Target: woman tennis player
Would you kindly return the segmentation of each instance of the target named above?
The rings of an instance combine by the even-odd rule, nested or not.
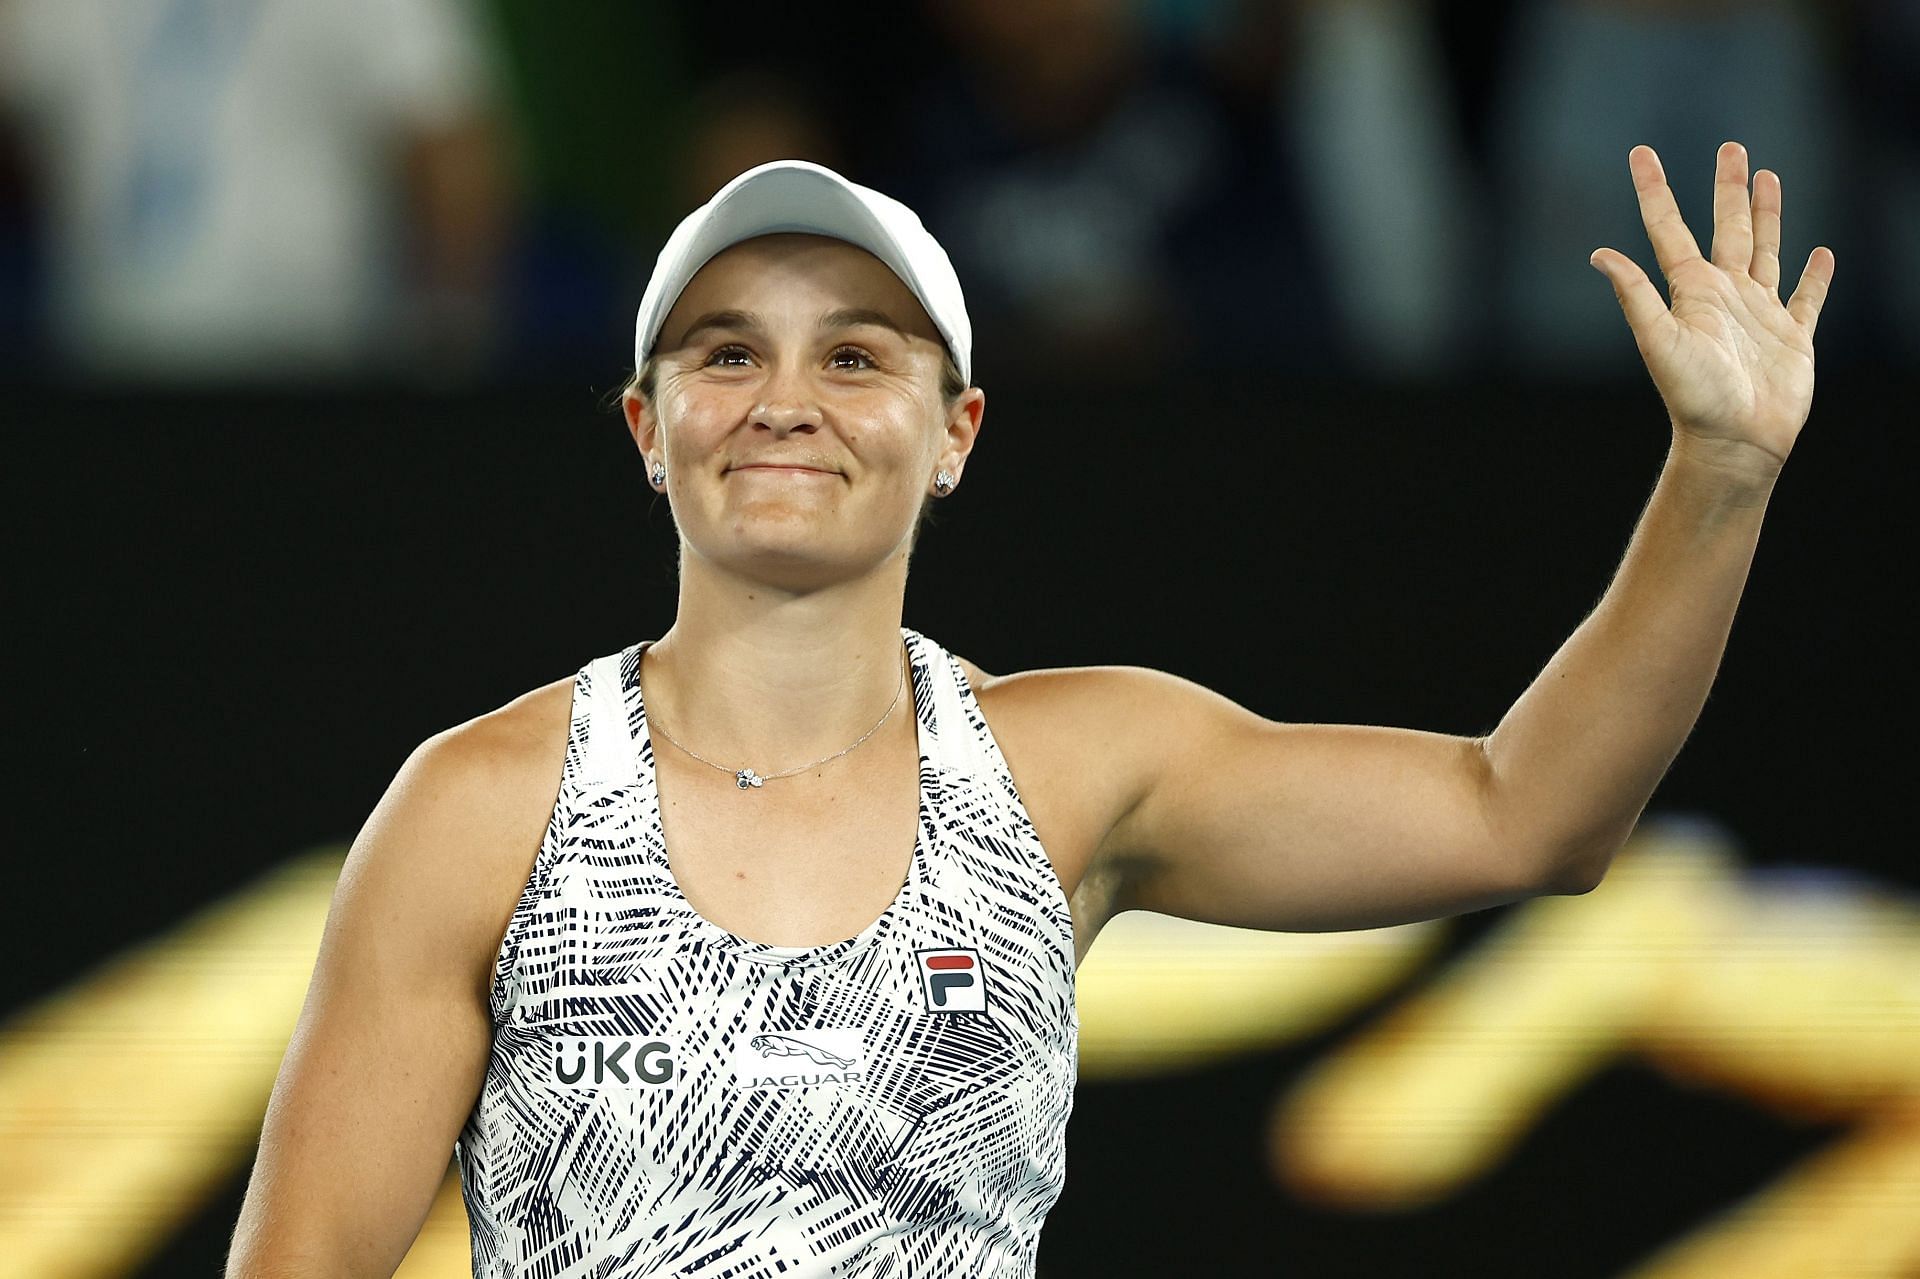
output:
[[[1773,484],[1811,407],[1814,329],[1835,263],[1816,248],[1789,302],[1778,298],[1781,185],[1730,142],[1718,153],[1711,257],[1699,254],[1651,148],[1634,148],[1629,167],[1672,305],[1624,254],[1596,251],[1671,417],[1668,460],[1610,590],[1490,735],[1478,739],[1385,727],[1276,723],[1173,674],[1114,665],[991,675],[901,622],[909,559],[924,508],[959,486],[984,418],[961,289],[946,255],[907,207],[814,164],[781,161],[745,172],[684,221],[664,248],[641,306],[626,417],[654,488],[667,496],[681,539],[680,599],[672,626],[420,745],[352,845],[327,922],[311,987],[273,1094],[229,1263],[233,1276],[389,1276],[410,1248],[454,1152],[471,1225],[474,1274],[522,1279],[1030,1276],[1044,1217],[1060,1193],[1077,1058],[1075,967],[1107,919],[1132,908],[1269,931],[1362,930],[1595,886],[1696,720],[1719,661]]]

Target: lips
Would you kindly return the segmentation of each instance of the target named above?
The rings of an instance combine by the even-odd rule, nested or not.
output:
[[[749,464],[732,469],[739,470],[750,470],[757,469],[802,472],[822,474],[830,474],[834,473],[820,468],[808,467],[795,464]]]

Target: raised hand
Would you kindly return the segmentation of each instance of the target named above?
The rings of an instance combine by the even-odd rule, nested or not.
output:
[[[1644,222],[1671,297],[1671,307],[1637,264],[1614,248],[1599,248],[1589,261],[1610,280],[1639,349],[1673,421],[1677,445],[1698,446],[1718,462],[1771,480],[1787,457],[1809,412],[1814,382],[1813,334],[1834,272],[1835,255],[1824,246],[1814,248],[1791,298],[1783,305],[1778,295],[1782,197],[1779,175],[1763,168],[1754,175],[1749,202],[1747,152],[1741,144],[1728,140],[1716,153],[1712,259],[1704,258],[1680,214],[1657,153],[1647,145],[1635,146],[1627,156]]]

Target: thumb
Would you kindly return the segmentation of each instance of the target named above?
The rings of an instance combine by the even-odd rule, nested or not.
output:
[[[1615,263],[1621,256],[1608,248],[1595,249],[1589,258],[1589,264],[1605,277],[1614,288],[1617,297],[1623,285]]]
[[[1636,263],[1614,250],[1603,247],[1594,251],[1589,258],[1590,264],[1607,278],[1630,326],[1636,333],[1649,332],[1670,317],[1665,300]]]

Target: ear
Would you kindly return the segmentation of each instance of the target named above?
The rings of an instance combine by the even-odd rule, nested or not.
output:
[[[630,388],[623,393],[622,402],[623,413],[638,448],[643,455],[659,459],[661,454],[658,448],[658,425],[650,403],[634,389]]]
[[[948,412],[939,463],[958,480],[963,471],[965,461],[976,441],[984,416],[985,392],[977,387],[969,387],[954,403]]]

